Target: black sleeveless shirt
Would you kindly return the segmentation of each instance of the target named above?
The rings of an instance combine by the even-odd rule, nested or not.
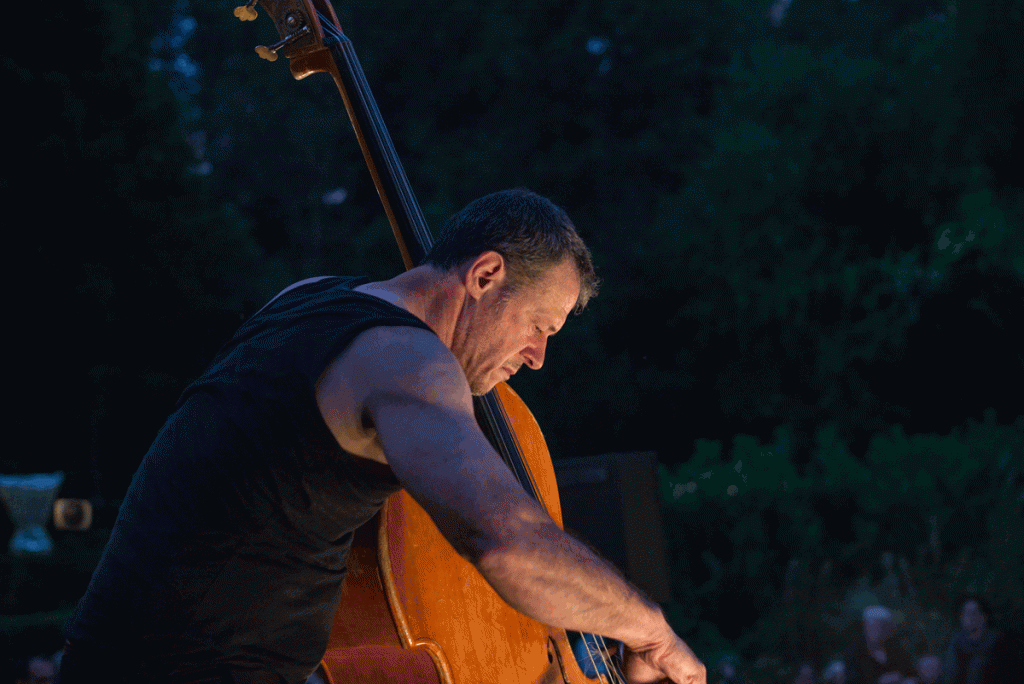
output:
[[[351,455],[340,449],[320,415],[315,399],[315,385],[328,364],[362,331],[377,325],[428,327],[415,316],[380,299],[350,290],[364,279],[329,278],[296,288],[278,298],[246,322],[220,351],[206,372],[186,390],[136,472],[97,570],[67,629],[69,639],[116,649],[119,665],[137,654],[140,675],[200,672],[212,665],[277,671],[288,682],[303,682],[324,654],[343,579],[353,531],[372,517],[399,485],[388,467]]]

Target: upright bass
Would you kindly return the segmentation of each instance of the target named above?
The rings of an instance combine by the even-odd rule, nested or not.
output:
[[[390,497],[378,517],[356,533],[340,602],[322,669],[331,683],[362,682],[469,684],[492,682],[527,684],[580,684],[625,682],[618,662],[598,636],[572,634],[572,638],[587,645],[587,674],[575,658],[569,633],[539,623],[507,606],[473,567],[456,553],[421,507],[403,490]],[[344,35],[332,6],[325,0],[252,0],[234,11],[243,22],[257,18],[256,3],[263,7],[277,28],[281,40],[255,49],[261,57],[273,61],[284,55],[296,80],[318,72],[330,75],[337,85],[407,269],[421,262],[433,240],[381,117],[350,40]],[[559,497],[553,466],[539,427],[523,401],[503,382],[488,394],[474,399],[477,419],[488,438],[525,489],[540,502],[557,523],[562,525]]]

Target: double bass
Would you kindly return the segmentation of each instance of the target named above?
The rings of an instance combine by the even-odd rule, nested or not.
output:
[[[618,659],[599,636],[572,634],[540,623],[510,608],[494,591],[472,565],[457,554],[421,507],[403,490],[390,497],[378,515],[354,536],[347,574],[321,670],[331,684],[381,682],[459,684],[490,682],[533,684],[611,684],[624,681]],[[430,249],[433,239],[393,146],[350,40],[345,36],[332,6],[325,0],[252,0],[234,11],[242,21],[256,20],[258,3],[274,22],[281,40],[255,49],[260,56],[273,62],[283,54],[295,79],[326,72],[336,83],[407,269],[419,263]],[[562,525],[559,497],[553,465],[538,424],[523,401],[503,382],[485,396],[473,398],[475,413],[483,431],[525,489]],[[584,642],[588,668],[585,673],[573,653],[573,640]]]

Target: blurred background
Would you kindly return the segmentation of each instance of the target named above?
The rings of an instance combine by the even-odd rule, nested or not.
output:
[[[893,610],[900,642],[916,656],[943,652],[958,627],[961,596],[973,591],[991,602],[991,625],[1019,641],[1024,617],[1024,190],[1021,183],[1024,7],[1018,1],[894,0],[494,0],[352,0],[336,4],[431,227],[479,195],[526,185],[564,206],[593,250],[603,286],[600,296],[553,340],[545,369],[512,382],[537,416],[556,462],[620,452],[655,453],[657,502],[670,587],[665,607],[673,624],[715,673],[727,661],[749,682],[794,681],[807,661],[817,677],[858,638],[862,607],[880,602]],[[50,556],[2,560],[2,633],[11,660],[60,649],[59,627],[87,582],[132,474],[177,397],[242,321],[289,282],[317,274],[395,275],[402,265],[333,81],[322,74],[294,82],[284,61],[263,62],[252,47],[278,40],[269,18],[239,24],[228,0],[98,0],[50,7],[10,26],[1,59],[9,120],[1,191],[7,213],[8,447],[0,456],[2,474],[64,472],[60,496],[88,499],[95,515],[88,531],[56,531]],[[8,539],[15,525],[4,518],[0,538]]]

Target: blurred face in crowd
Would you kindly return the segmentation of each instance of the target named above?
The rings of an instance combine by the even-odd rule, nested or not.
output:
[[[939,679],[941,675],[941,662],[938,656],[934,655],[927,655],[918,660],[918,674],[922,684],[935,684]]]
[[[50,684],[55,674],[55,669],[52,661],[37,657],[30,660],[27,667],[27,676],[16,679],[16,684]]]
[[[868,645],[874,647],[881,646],[885,641],[891,635],[893,626],[889,621],[882,619],[866,619],[863,624],[865,639]]]
[[[987,618],[977,602],[972,599],[964,603],[961,614],[961,625],[975,638],[979,637],[987,622]]]
[[[841,661],[835,661],[826,668],[824,675],[824,680],[830,684],[845,684],[845,664]]]

